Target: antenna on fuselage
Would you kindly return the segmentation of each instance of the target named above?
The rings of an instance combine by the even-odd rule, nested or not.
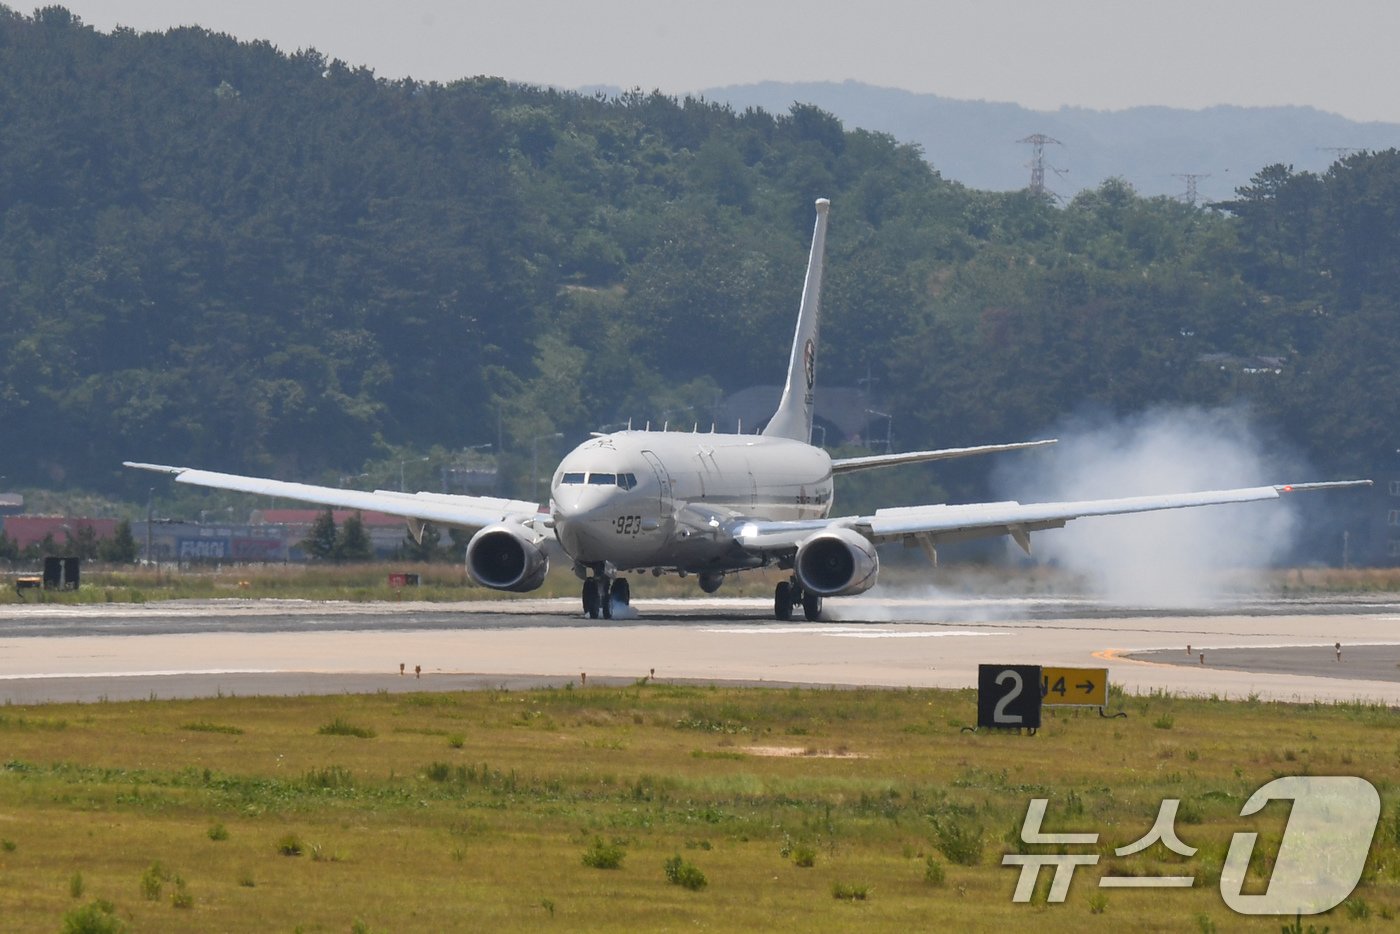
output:
[[[778,409],[760,433],[767,436],[791,439],[810,444],[812,431],[815,370],[819,332],[820,303],[825,247],[825,238],[830,202],[824,198],[815,201],[816,215],[809,259],[786,381]]]

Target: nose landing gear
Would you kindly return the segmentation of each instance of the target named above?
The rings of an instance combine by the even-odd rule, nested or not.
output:
[[[822,606],[822,599],[821,595],[806,591],[796,579],[778,582],[775,589],[774,608],[775,618],[780,621],[790,621],[796,606],[802,606],[804,617],[809,621],[817,621],[821,618]]]

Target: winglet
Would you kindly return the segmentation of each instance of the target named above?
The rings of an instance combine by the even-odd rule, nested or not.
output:
[[[1372,480],[1364,480],[1332,481],[1277,485],[1273,488],[1279,494],[1354,487],[1372,485]]]
[[[824,244],[830,201],[822,197],[815,202],[816,218],[808,266],[784,391],[777,411],[762,432],[763,436],[787,438],[810,443],[813,419],[813,392],[819,331],[820,298],[824,260]]]
[[[123,466],[138,469],[175,475],[185,472],[189,468],[172,466],[142,463],[138,462],[123,462]]]

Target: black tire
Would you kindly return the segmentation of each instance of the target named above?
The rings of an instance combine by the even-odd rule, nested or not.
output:
[[[822,606],[822,599],[821,595],[803,591],[802,600],[802,604],[805,618],[809,621],[819,621],[821,616]]]
[[[619,578],[612,584],[612,599],[616,605],[630,606],[630,583],[624,578]]]
[[[595,580],[588,579],[583,582],[582,595],[582,602],[585,615],[591,619],[597,619],[599,615],[599,605]]]
[[[611,592],[610,582],[605,578],[597,578],[600,605],[603,618],[608,619],[613,619],[613,598]]]
[[[775,586],[774,613],[776,619],[780,621],[789,621],[792,617],[793,605],[790,582],[782,581]]]

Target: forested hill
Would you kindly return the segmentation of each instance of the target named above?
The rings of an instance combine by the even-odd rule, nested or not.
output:
[[[1139,196],[1112,181],[1062,207],[1026,193],[980,193],[942,180],[913,146],[843,125],[813,106],[775,115],[637,92],[606,100],[476,78],[444,86],[377,79],[366,69],[187,28],[161,34],[97,33],[57,7],[27,17],[0,7],[0,471],[11,484],[63,483],[129,493],[147,482],[124,477],[119,461],[131,458],[309,478],[356,471],[368,458],[493,442],[525,464],[536,441],[560,432],[569,443],[610,422],[709,423],[722,393],[782,378],[817,196],[833,199],[820,381],[835,386],[872,378],[903,448],[1032,438],[1075,408],[1131,412],[1159,402],[1247,402],[1326,472],[1367,473],[1399,447],[1400,153],[1355,154],[1320,176],[1265,166],[1228,213]]]

